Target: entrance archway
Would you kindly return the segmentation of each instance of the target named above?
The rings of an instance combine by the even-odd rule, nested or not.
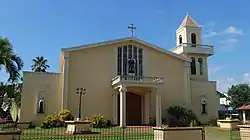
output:
[[[142,123],[142,96],[138,94],[128,91],[126,94],[126,125],[141,125]],[[117,119],[119,123],[120,121],[120,98],[118,95],[117,102],[118,107],[117,110]]]
[[[142,123],[142,96],[138,94],[134,93],[130,91],[129,90],[126,94],[126,125],[141,125]],[[118,109],[117,119],[119,123],[120,121],[120,98],[119,95],[117,100],[118,102],[118,106],[117,111]]]
[[[142,120],[142,100],[141,95],[133,93],[134,92],[127,92],[126,95],[126,117],[127,125],[141,125],[142,123],[141,118]]]

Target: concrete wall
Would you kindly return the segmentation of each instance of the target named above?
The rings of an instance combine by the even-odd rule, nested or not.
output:
[[[21,105],[20,121],[25,121],[29,120],[38,125],[40,124],[41,120],[45,115],[50,114],[57,113],[60,109],[60,101],[58,89],[58,83],[60,76],[60,74],[56,73],[49,73],[29,72],[24,72],[23,75],[23,80],[24,80],[22,92]],[[43,114],[37,113],[38,111],[38,104],[39,98],[44,98],[45,102],[45,113]]]
[[[157,86],[162,96],[162,111],[163,117],[167,108],[172,105],[177,105],[182,104],[191,107],[199,114],[200,96],[205,93],[207,94],[209,101],[209,115],[205,116],[199,116],[203,121],[212,116],[216,116],[215,111],[217,109],[214,103],[216,100],[216,82],[208,82],[206,78],[202,78],[202,82],[191,81],[191,87],[190,84],[190,71],[189,63],[185,61],[173,56],[154,49],[134,41],[127,42],[122,42],[110,45],[91,48],[67,52],[68,64],[68,68],[67,70],[68,80],[62,85],[64,78],[59,73],[46,73],[24,72],[24,84],[22,96],[22,101],[21,120],[25,121],[28,120],[38,122],[47,114],[50,114],[58,112],[62,106],[62,93],[65,92],[67,101],[66,108],[70,110],[74,116],[77,116],[78,112],[79,95],[76,94],[76,88],[86,88],[87,90],[82,99],[82,116],[85,117],[98,113],[105,115],[107,119],[112,119],[112,94],[111,79],[115,77],[117,73],[117,47],[126,44],[131,44],[143,48],[143,76],[149,76],[164,77],[164,84]],[[41,90],[46,101],[46,113],[41,115],[36,113],[37,103],[37,98]],[[155,95],[151,93],[150,117],[155,117]],[[65,53],[61,53],[61,57],[60,72],[63,72],[64,60]],[[67,86],[67,88],[62,88],[62,86]]]
[[[191,99],[192,104],[192,108],[193,110],[196,114],[198,118],[202,123],[206,123],[211,119],[219,118],[218,117],[219,99],[218,95],[217,97],[216,86],[216,82],[214,81],[203,81],[193,80],[191,81],[191,85],[192,101]],[[201,101],[204,99],[206,101],[207,105],[207,114],[202,115],[201,110]]]
[[[129,42],[124,42],[120,44],[115,44],[107,46],[102,46],[100,47],[69,52],[69,66],[68,97],[68,109],[72,111],[73,115],[77,115],[78,110],[78,104],[75,102],[79,100],[79,96],[76,93],[76,88],[82,87],[87,89],[86,95],[84,95],[83,100],[82,115],[87,116],[91,115],[95,113],[100,113],[105,115],[108,119],[112,119],[112,90],[110,82],[112,78],[116,76],[117,64],[117,47],[124,44],[132,44],[137,46],[143,48],[143,76],[157,76],[165,78],[165,84],[160,86],[159,85],[160,92],[162,95],[162,104],[164,110],[172,104],[179,104],[185,102],[184,93],[186,92],[184,89],[185,85],[184,76],[185,75],[183,70],[184,66],[184,61],[174,57],[158,51],[138,43],[131,41]],[[155,116],[155,99],[152,95],[151,106],[151,116]]]

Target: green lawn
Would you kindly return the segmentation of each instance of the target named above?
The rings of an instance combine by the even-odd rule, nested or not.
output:
[[[222,130],[217,127],[206,127],[206,136],[211,137],[215,137],[219,138],[223,140],[239,140],[240,138],[240,134],[238,130],[233,131],[227,130]]]
[[[62,140],[66,139],[68,140],[72,139],[76,140],[80,139],[93,140],[124,140],[122,139],[129,140],[152,140],[154,139],[153,132],[152,128],[148,127],[149,128],[129,128],[123,129],[119,127],[114,127],[110,128],[98,128],[100,129],[93,128],[92,131],[95,132],[100,132],[99,134],[89,135],[86,134],[82,135],[68,135],[64,132],[66,132],[66,128],[41,129],[42,128],[28,129],[24,130],[21,137],[21,140],[48,140],[46,139]],[[207,140],[239,140],[239,131],[235,131],[221,130],[217,127],[206,127],[205,130]]]
[[[101,132],[98,134],[93,134],[87,135],[89,134],[79,135],[69,135],[64,132],[66,132],[66,128],[62,128],[44,129],[39,128],[31,129],[27,129],[23,131],[21,138],[21,140],[38,140],[55,139],[53,140],[76,139],[74,140],[80,139],[97,140],[101,139],[108,140],[115,140],[119,139],[134,140],[132,139],[141,140],[153,140],[153,132],[152,128],[129,128],[123,129],[119,127],[111,127],[113,128],[92,129],[93,132]]]

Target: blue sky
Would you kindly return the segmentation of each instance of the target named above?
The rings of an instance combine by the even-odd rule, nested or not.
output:
[[[51,66],[50,71],[59,71],[59,57],[60,49],[63,48],[83,44],[129,36],[129,32],[127,26],[132,23],[137,26],[136,36],[151,43],[167,49],[175,47],[175,31],[187,13],[188,12],[197,23],[203,26],[203,43],[214,45],[216,54],[209,58],[209,73],[210,80],[218,80],[218,89],[222,91],[226,91],[228,86],[243,82],[250,82],[250,67],[249,63],[250,53],[249,45],[247,41],[250,37],[250,28],[249,23],[250,19],[249,12],[249,6],[250,2],[246,1],[212,0],[207,1],[195,0],[182,1],[166,0],[73,0],[69,1],[55,0],[27,0],[23,1],[11,0],[0,0],[0,36],[8,37],[11,40],[15,50],[23,59],[25,63],[24,70],[30,70],[30,66],[34,57],[43,55],[48,59]],[[7,76],[3,70],[0,74],[0,81],[6,80]]]

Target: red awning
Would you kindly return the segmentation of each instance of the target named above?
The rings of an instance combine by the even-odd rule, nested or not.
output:
[[[250,105],[243,105],[243,106],[236,109],[237,110],[250,110]]]

